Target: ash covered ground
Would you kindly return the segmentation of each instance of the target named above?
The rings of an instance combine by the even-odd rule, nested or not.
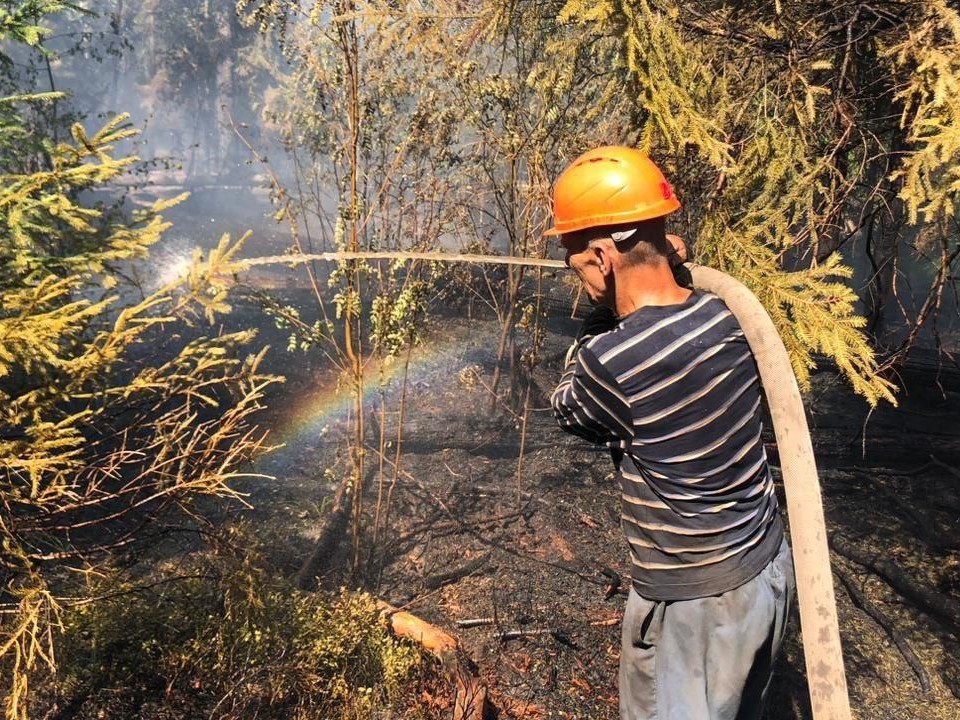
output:
[[[627,549],[619,527],[619,499],[608,454],[558,430],[547,401],[579,321],[561,315],[549,319],[540,364],[535,368],[526,424],[502,406],[491,411],[489,392],[500,330],[490,318],[453,315],[430,320],[429,341],[414,352],[407,388],[399,472],[394,472],[400,380],[389,382],[380,462],[379,394],[371,393],[367,456],[366,533],[360,542],[360,572],[352,572],[351,537],[347,531],[321,568],[321,586],[362,588],[454,634],[488,686],[499,717],[618,718],[616,679],[624,592],[615,592],[611,578],[628,575]],[[835,540],[835,581],[851,699],[857,718],[960,718],[960,617],[949,615],[960,601],[960,386],[957,376],[920,368],[903,372],[899,408],[882,407],[872,412],[828,366],[818,371],[805,398],[822,481],[828,529]],[[264,459],[258,469],[278,479],[250,487],[255,508],[246,515],[257,525],[279,571],[294,575],[313,550],[337,475],[347,470],[348,413],[329,411],[330,372],[303,356],[275,354],[288,378],[270,410],[286,448]],[[776,671],[766,718],[810,718],[798,618],[795,607],[785,648]],[[287,410],[314,397],[321,410],[292,421]],[[768,422],[765,441],[779,482],[778,454]],[[381,530],[372,533],[379,496]]]

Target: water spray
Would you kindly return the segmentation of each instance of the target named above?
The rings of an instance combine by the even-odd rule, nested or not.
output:
[[[354,260],[383,260],[406,261],[447,262],[470,264],[486,264],[543,267],[558,269],[567,267],[563,261],[545,258],[474,254],[431,252],[383,251],[340,251],[314,254],[281,255],[252,258],[226,264],[225,269],[232,272],[242,271],[257,266],[281,264],[303,264],[316,261],[323,262],[344,262]]]

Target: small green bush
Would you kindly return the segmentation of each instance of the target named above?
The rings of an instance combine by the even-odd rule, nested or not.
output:
[[[339,594],[305,593],[258,568],[253,562],[215,556],[185,572],[181,564],[178,577],[159,574],[139,580],[137,588],[103,579],[96,593],[101,599],[64,612],[58,676],[53,679],[58,703],[83,707],[82,718],[104,712],[144,718],[176,717],[320,719],[327,720],[424,716],[427,710],[397,710],[413,702],[427,668],[416,648],[391,638],[371,596],[342,590]]]

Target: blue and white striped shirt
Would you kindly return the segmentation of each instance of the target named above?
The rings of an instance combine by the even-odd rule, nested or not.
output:
[[[635,590],[646,599],[674,601],[717,595],[737,587],[756,576],[777,553],[783,534],[774,487],[761,438],[760,385],[755,362],[739,324],[718,296],[694,291],[684,303],[667,306],[646,306],[625,317],[614,330],[584,340],[571,355],[551,402],[563,429],[623,453],[618,466],[622,497],[621,523],[629,545]]]

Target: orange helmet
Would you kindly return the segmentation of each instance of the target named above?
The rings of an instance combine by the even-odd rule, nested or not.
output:
[[[552,236],[598,226],[638,222],[670,214],[681,207],[671,187],[657,166],[642,151],[622,146],[606,146],[587,151],[566,168],[557,181],[554,190],[554,225],[544,234]]]

